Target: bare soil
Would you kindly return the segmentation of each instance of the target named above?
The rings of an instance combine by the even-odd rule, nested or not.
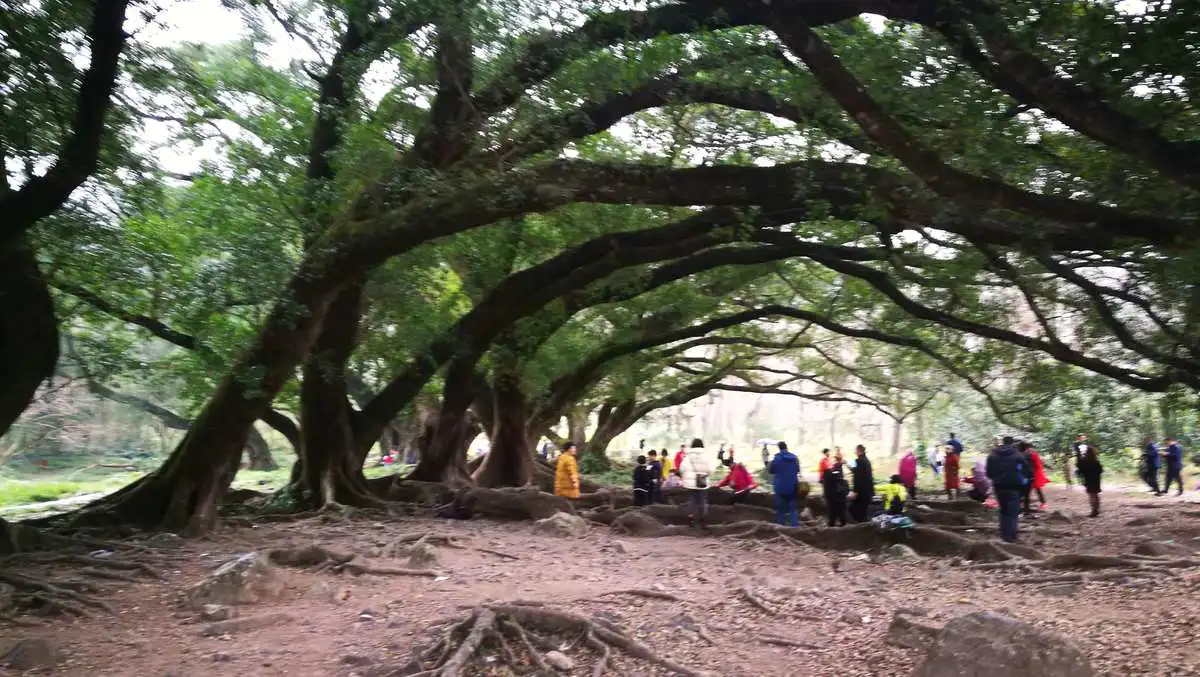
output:
[[[43,675],[360,675],[388,674],[381,666],[401,666],[417,647],[431,646],[447,622],[461,620],[479,603],[524,600],[611,620],[662,655],[689,667],[729,676],[841,675],[908,675],[921,659],[921,651],[890,647],[883,640],[894,611],[907,610],[936,625],[973,610],[996,610],[1070,636],[1090,658],[1099,675],[1200,675],[1200,600],[1200,574],[1194,569],[1163,569],[1158,577],[1125,581],[1086,581],[1080,587],[1018,584],[1009,572],[957,567],[950,560],[931,558],[874,564],[858,553],[823,552],[800,545],[705,537],[632,538],[595,525],[586,537],[573,539],[536,534],[531,524],[418,518],[387,520],[323,518],[225,527],[207,539],[162,545],[163,581],[116,582],[104,592],[118,614],[48,619],[28,627],[0,623],[0,654],[18,638],[48,638],[61,647],[63,659]],[[266,626],[206,637],[196,611],[180,605],[181,593],[221,563],[248,551],[319,544],[330,549],[367,555],[376,566],[405,567],[405,560],[377,556],[400,536],[427,532],[452,536],[467,548],[437,547],[439,577],[360,575],[281,566],[287,588],[276,598],[241,607],[240,617],[268,617]],[[1050,507],[1082,516],[1075,525],[1023,520],[1022,542],[1050,554],[1062,552],[1129,554],[1139,542],[1159,539],[1190,553],[1200,550],[1200,506],[1183,499],[1105,492],[1104,516],[1086,520],[1086,498],[1079,490],[1049,489]],[[607,675],[669,675],[667,669],[614,654]],[[674,594],[679,601],[620,593],[632,588]],[[744,588],[768,603],[775,614],[756,608],[739,590]],[[591,675],[592,664],[579,661],[567,675]],[[781,636],[799,647],[765,643],[767,635]],[[499,666],[488,674],[514,674]]]

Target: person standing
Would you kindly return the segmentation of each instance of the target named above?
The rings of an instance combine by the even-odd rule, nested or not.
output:
[[[679,451],[675,454],[673,466],[675,471],[681,471],[682,464],[687,455],[686,445],[681,445]]]
[[[577,460],[576,461],[577,448],[574,443],[567,443],[563,449],[557,461],[555,479],[555,495],[571,499],[577,499],[580,495],[580,481]]]
[[[832,465],[831,452],[829,448],[824,448],[822,451],[822,457],[818,465],[818,481],[819,483],[823,481],[825,471]]]
[[[1104,470],[1094,446],[1089,446],[1080,459],[1077,469],[1078,474],[1088,496],[1091,512],[1089,517],[1094,518],[1098,517],[1100,508],[1101,478]]]
[[[1025,461],[1015,447],[1011,436],[1002,437],[1001,444],[992,451],[986,460],[986,473],[994,488],[999,510],[1000,528],[1002,539],[1007,542],[1017,541],[1022,496],[1028,479],[1024,467]]]
[[[655,504],[664,502],[662,491],[662,484],[664,480],[663,465],[659,458],[656,450],[652,449],[647,452],[648,458],[648,462],[653,480],[649,502]]]
[[[708,504],[707,499],[708,483],[711,468],[707,459],[704,454],[704,445],[702,439],[696,438],[692,440],[690,452],[681,451],[682,458],[678,455],[682,485],[689,493],[688,511],[689,519],[693,526],[703,529],[707,528],[706,521]]]
[[[955,433],[951,432],[948,436],[949,438],[945,444],[951,449],[947,452],[961,456],[964,451],[964,448],[962,444],[957,438]]]
[[[1183,491],[1182,474],[1184,452],[1176,437],[1168,437],[1163,441],[1167,446],[1164,456],[1165,474],[1166,480],[1161,493],[1168,494],[1173,481],[1178,485],[1177,495],[1182,495]]]
[[[649,464],[645,455],[639,455],[636,460],[636,464],[632,474],[634,506],[643,506],[653,502],[654,484],[657,478],[657,470]]]
[[[1032,465],[1033,480],[1032,481],[1032,490],[1037,494],[1039,501],[1038,511],[1045,511],[1047,507],[1045,496],[1043,489],[1050,482],[1046,473],[1043,459],[1037,451],[1032,445],[1028,445],[1028,449],[1029,459]],[[1027,494],[1026,510],[1029,511],[1029,497]]]
[[[961,453],[954,452],[951,444],[946,445],[946,451],[944,463],[944,487],[949,500],[957,500],[960,487],[960,478],[959,473],[960,467]]]
[[[745,502],[750,492],[758,486],[749,471],[743,464],[735,462],[732,457],[725,457],[721,463],[728,469],[728,473],[717,486],[718,489],[731,485],[733,490],[730,503],[734,505]]]
[[[859,523],[867,521],[870,505],[875,493],[873,473],[871,463],[867,456],[865,445],[856,445],[856,456],[855,463],[852,469],[852,491],[849,497],[851,501],[849,508],[850,516]]]
[[[934,473],[936,478],[940,477],[941,473],[943,459],[940,451],[941,447],[937,443],[930,446],[927,455],[927,462]]]
[[[822,476],[822,486],[826,505],[828,526],[844,526],[846,522],[846,497],[849,491],[849,487],[844,475],[844,462],[840,452],[835,452],[832,462]]]
[[[785,442],[781,441],[777,443],[778,451],[768,466],[768,472],[772,475],[775,498],[777,522],[782,525],[793,526],[799,526],[798,499],[797,493],[799,482],[800,465],[797,457],[789,451]]]
[[[1024,469],[1028,482],[1025,486],[1022,498],[1023,514],[1029,517],[1034,516],[1031,507],[1031,497],[1037,482],[1037,475],[1040,458],[1034,460],[1035,453],[1031,444],[1024,441],[1017,441],[1016,446],[1018,452],[1024,459]],[[1038,489],[1039,496],[1042,493]],[[1044,504],[1044,497],[1041,502]]]
[[[1144,444],[1142,456],[1142,479],[1149,487],[1155,496],[1161,496],[1165,493],[1160,488],[1158,478],[1162,458],[1158,446],[1152,438],[1148,436],[1144,438]]]
[[[915,500],[917,495],[918,462],[913,450],[910,447],[900,461],[898,469],[898,475],[900,479],[900,483],[905,487],[907,495]]]

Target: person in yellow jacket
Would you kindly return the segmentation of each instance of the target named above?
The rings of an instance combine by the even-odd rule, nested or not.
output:
[[[889,483],[883,486],[881,490],[884,512],[891,515],[898,515],[903,514],[907,500],[907,491],[905,487],[902,483],[899,475],[892,475]]]
[[[555,479],[555,495],[573,499],[580,497],[580,480],[577,459],[576,461],[577,448],[574,443],[567,443],[557,461]]]

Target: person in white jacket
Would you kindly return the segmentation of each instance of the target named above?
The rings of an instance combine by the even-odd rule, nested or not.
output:
[[[696,438],[691,442],[691,450],[683,459],[680,466],[680,471],[683,487],[689,491],[688,514],[692,525],[702,529],[706,529],[707,503],[707,492],[710,486],[711,465],[704,452],[704,445],[702,439]]]

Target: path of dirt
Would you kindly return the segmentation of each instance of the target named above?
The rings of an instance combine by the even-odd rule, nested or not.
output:
[[[54,675],[264,675],[344,676],[369,674],[369,664],[401,661],[416,645],[428,643],[427,629],[444,619],[462,616],[465,607],[488,600],[535,600],[593,614],[606,614],[660,652],[680,662],[732,677],[807,675],[908,675],[920,658],[920,652],[889,647],[882,640],[894,610],[912,609],[939,623],[973,610],[997,610],[1072,636],[1093,662],[1099,676],[1200,676],[1200,643],[1193,630],[1200,625],[1200,582],[1169,570],[1148,583],[1088,583],[1072,595],[1046,594],[1006,582],[1000,573],[962,570],[935,558],[875,565],[855,556],[791,546],[694,537],[643,539],[615,536],[600,526],[578,541],[537,535],[529,524],[421,519],[335,522],[311,521],[223,529],[207,540],[182,543],[166,581],[117,587],[108,598],[121,610],[118,616],[53,621],[39,628],[0,627],[3,638],[47,637],[61,645],[65,656]],[[403,534],[432,530],[461,537],[467,544],[515,555],[515,560],[473,549],[438,549],[447,578],[353,577],[289,569],[283,598],[244,609],[243,616],[283,612],[289,616],[267,627],[229,636],[201,637],[195,613],[178,608],[179,592],[237,553],[274,546],[319,543],[336,549],[369,552]],[[1027,529],[1022,539],[1047,551],[1129,552],[1133,543],[1158,534],[1192,550],[1200,550],[1200,518],[1187,515],[1198,507],[1179,499],[1105,494],[1107,514],[1072,527],[1038,525]],[[777,619],[747,604],[736,592],[743,585],[808,616],[810,620]],[[672,591],[681,602],[602,594],[632,587]],[[1085,512],[1083,494],[1051,489],[1052,507]],[[670,673],[621,660],[608,674],[646,677]],[[814,648],[769,647],[758,640],[767,631],[811,644]],[[704,626],[714,645],[684,628]]]

